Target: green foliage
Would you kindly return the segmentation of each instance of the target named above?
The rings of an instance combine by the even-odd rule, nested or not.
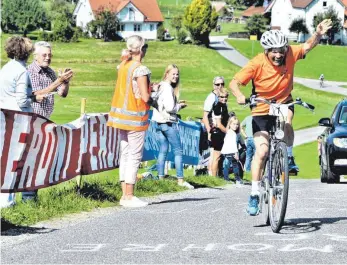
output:
[[[290,33],[291,32],[294,32],[298,34],[298,36],[300,32],[301,33],[307,34],[308,32],[308,30],[306,26],[305,21],[303,18],[298,18],[293,20],[289,28]]]
[[[49,32],[42,30],[44,31],[40,31],[38,35],[38,39],[41,40],[45,41],[50,42],[55,40],[54,34],[53,32]]]
[[[95,23],[97,27],[100,32],[101,36],[105,42],[108,41],[117,39],[118,35],[117,34],[117,30],[119,23],[118,19],[115,12],[113,12],[109,9],[102,7],[96,12],[96,18]]]
[[[249,33],[251,35],[257,35],[259,40],[262,34],[262,33],[266,31],[267,21],[262,14],[256,14],[252,16],[247,20],[246,29]]]
[[[161,40],[159,41],[164,41],[165,28],[163,24],[161,22],[158,26],[157,31],[157,39]]]
[[[180,29],[177,34],[177,39],[180,44],[185,44],[187,36],[188,36],[187,32],[183,29]]]
[[[317,27],[317,25],[325,19],[331,19],[332,21],[332,27],[329,31],[328,29],[327,35],[329,39],[329,43],[332,43],[334,39],[334,34],[338,33],[342,28],[342,21],[338,16],[338,14],[336,10],[331,6],[330,6],[326,12],[322,13],[317,13],[314,17],[313,21],[313,25],[314,31]]]
[[[182,22],[183,18],[182,15],[178,15],[174,17],[173,17],[171,21],[171,26],[176,29],[177,34],[178,33],[182,27]]]
[[[74,35],[74,31],[75,31],[72,25],[72,15],[68,10],[64,10],[66,11],[61,13],[57,15],[54,21],[53,28],[55,39],[56,40],[64,42],[71,42]]]
[[[216,27],[218,18],[218,14],[216,12],[212,7],[208,0],[193,0],[191,4],[187,7],[184,16],[184,24],[190,33],[194,44],[209,46],[209,35],[212,30]]]
[[[12,31],[22,31],[24,36],[30,31],[37,29],[41,27],[47,27],[48,22],[45,10],[41,4],[40,0],[29,0],[31,1],[23,0],[3,0],[1,8],[1,27],[5,32]]]

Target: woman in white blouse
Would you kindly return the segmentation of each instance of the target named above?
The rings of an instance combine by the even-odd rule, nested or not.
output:
[[[178,120],[177,114],[179,110],[187,106],[185,102],[179,100],[179,70],[177,66],[172,64],[166,68],[162,82],[160,82],[158,90],[157,101],[158,106],[153,111],[152,119],[156,124],[156,131],[160,144],[160,149],[157,162],[158,177],[163,179],[165,163],[170,143],[175,157],[175,168],[178,181],[178,185],[186,187],[191,190],[195,188],[183,179],[183,164],[182,157],[183,153],[181,141],[179,133],[178,124],[179,118]]]

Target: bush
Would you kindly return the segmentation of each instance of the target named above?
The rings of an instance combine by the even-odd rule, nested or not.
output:
[[[177,34],[177,39],[180,45],[181,44],[185,44],[186,40],[186,39],[188,35],[186,31],[182,29],[180,29]]]
[[[165,37],[165,29],[163,24],[161,24],[158,26],[157,33],[157,39],[161,40],[159,41],[164,41]]]
[[[55,40],[55,37],[53,32],[41,31],[40,31],[38,35],[38,39],[41,40],[49,42],[51,42]]]
[[[228,34],[228,38],[244,38],[249,39],[249,33],[247,32],[232,32]]]

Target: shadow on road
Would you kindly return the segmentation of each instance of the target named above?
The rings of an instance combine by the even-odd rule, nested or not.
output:
[[[291,219],[285,220],[285,223],[280,232],[280,233],[285,234],[292,234],[307,233],[316,231],[320,229],[321,229],[322,225],[332,224],[340,221],[347,220],[347,217],[334,217],[330,218],[303,218]]]
[[[180,202],[195,201],[199,201],[212,200],[217,198],[183,198],[181,199],[165,200],[158,202],[154,202],[151,204],[162,204],[167,203]]]
[[[18,226],[11,223],[1,218],[1,236],[18,236],[22,234],[43,234],[50,233],[57,230],[57,229],[46,228],[42,227],[41,228],[37,227]]]
[[[218,47],[211,47],[209,48],[217,51],[222,50],[227,50],[231,51],[235,49],[233,49],[228,47],[223,46],[225,47],[221,46],[216,46]]]

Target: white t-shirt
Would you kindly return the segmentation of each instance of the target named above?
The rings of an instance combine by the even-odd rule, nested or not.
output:
[[[174,95],[174,91],[172,87],[168,82],[164,81],[163,81],[158,85],[160,85],[158,93],[158,97],[157,101],[158,105],[158,110],[154,108],[153,109],[153,113],[152,120],[153,120],[159,123],[174,122],[178,122],[177,113],[181,108],[180,105],[177,100],[176,96]]]
[[[204,111],[209,112],[212,110],[213,106],[213,104],[217,102],[218,100],[217,95],[215,93],[211,92],[207,97],[204,103]]]
[[[225,154],[238,153],[237,139],[237,135],[233,130],[229,129],[226,134],[224,140],[223,146],[221,152],[221,154]]]

